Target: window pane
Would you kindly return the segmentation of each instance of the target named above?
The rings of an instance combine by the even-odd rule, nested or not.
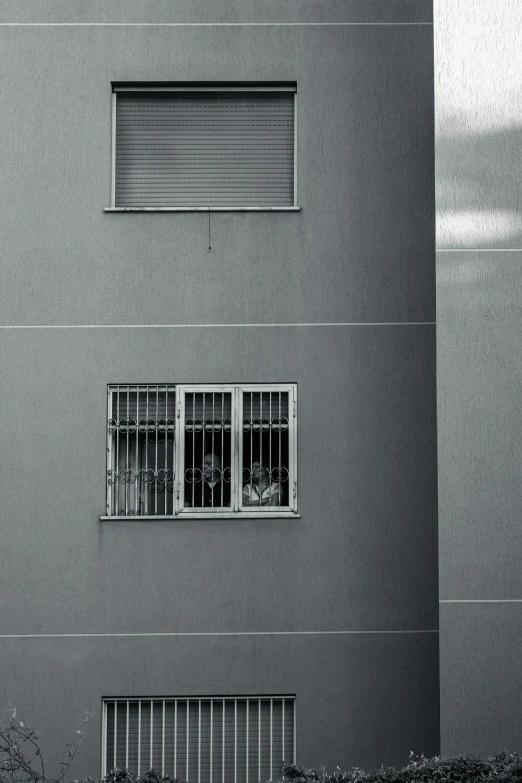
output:
[[[249,391],[243,393],[243,476],[242,503],[243,507],[252,506],[269,510],[276,506],[289,506],[289,392],[266,391],[262,392]]]
[[[185,397],[185,409],[184,498],[184,507],[197,508],[209,507],[216,508],[231,507],[231,448],[232,444],[231,419],[231,392],[208,392],[186,392]]]
[[[108,479],[111,490],[111,515],[125,516],[162,515],[174,515],[173,489],[174,485],[175,392],[173,387],[151,386],[115,387],[111,393],[112,416],[109,421],[109,429],[111,445],[111,462]]]

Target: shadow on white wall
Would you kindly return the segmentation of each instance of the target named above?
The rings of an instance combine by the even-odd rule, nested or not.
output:
[[[522,179],[522,73],[520,47],[522,36],[522,3],[517,0],[434,0],[435,69],[437,248],[522,248],[522,212],[520,203]]]
[[[473,132],[449,123],[454,133],[440,132],[436,139],[436,182],[437,248],[487,248],[522,247],[522,207],[521,200],[522,178],[522,125],[483,132]]]

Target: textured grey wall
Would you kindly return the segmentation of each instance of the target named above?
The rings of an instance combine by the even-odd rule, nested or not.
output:
[[[0,590],[13,598],[2,605],[0,647],[5,675],[0,706],[11,702],[45,729],[48,751],[54,759],[82,708],[95,712],[75,775],[98,771],[101,697],[105,696],[296,692],[299,761],[315,765],[404,763],[410,749],[429,754],[438,750],[437,610],[432,43],[429,3],[383,2],[301,4],[289,22],[369,22],[373,24],[190,27],[0,26],[5,109],[0,116],[4,146],[0,175],[10,188],[0,216],[4,263],[0,307],[3,325],[62,325],[61,329],[0,329],[0,355],[4,372],[0,426],[5,437],[1,455],[3,539]],[[104,522],[106,384],[156,382],[298,382],[299,391],[299,520]],[[110,80],[297,80],[298,89],[298,214],[213,214],[212,251],[208,252],[206,214],[120,215],[103,213],[110,200]],[[51,2],[42,10],[4,3],[3,22],[180,22],[192,12],[186,3],[128,4],[94,5],[87,20],[84,5]],[[281,4],[195,4],[193,21],[281,21],[287,9]],[[110,633],[235,632],[283,631],[289,635],[116,639]],[[231,323],[298,323],[294,326],[111,329],[109,325]],[[71,639],[71,634],[101,633],[101,637]],[[35,638],[8,638],[4,635],[35,634]]]
[[[118,0],[109,4],[102,0],[93,0],[87,5],[81,0],[46,0],[45,4],[36,5],[32,0],[2,0],[0,11],[0,21],[8,23],[146,23],[150,24],[195,23],[335,23],[432,22],[432,0],[296,0],[290,5],[284,0],[176,0],[145,0],[141,2]]]
[[[348,768],[356,762],[368,766],[406,760],[411,746],[432,754],[438,744],[438,711],[429,708],[436,702],[438,690],[438,645],[436,635],[372,635],[344,636],[215,637],[47,639],[0,640],[3,673],[0,694],[3,704],[16,703],[19,713],[31,714],[44,729],[41,734],[48,758],[58,752],[57,743],[74,740],[77,725],[85,730],[86,738],[74,767],[74,775],[95,774],[100,769],[101,697],[133,694],[139,696],[231,694],[297,693],[297,754],[301,764]],[[82,726],[83,710],[93,713],[86,727]]]
[[[6,266],[0,300],[3,323],[159,323],[434,320],[432,102],[431,26],[241,27],[57,27],[0,27],[0,41],[5,62],[5,102],[11,109],[0,114],[0,133],[5,141],[1,175],[11,186],[0,220]],[[218,214],[212,216],[212,252],[208,253],[208,217],[204,214],[115,215],[102,212],[110,204],[111,80],[238,80],[297,80],[298,200],[303,214]]]
[[[344,327],[273,328],[15,330],[4,334],[1,347],[1,365],[9,367],[2,412],[6,451],[18,457],[7,461],[2,472],[9,490],[3,504],[4,519],[14,528],[3,549],[6,560],[0,579],[13,586],[26,608],[22,618],[16,604],[3,619],[4,633],[31,633],[36,625],[46,632],[180,631],[436,629],[436,455],[430,438],[435,425],[434,328],[369,326],[347,331]],[[297,382],[299,393],[298,443],[300,520],[242,520],[154,522],[99,522],[104,512],[106,383],[166,378],[176,381],[204,382],[245,381]]]
[[[517,653],[522,637],[522,583],[519,565],[522,549],[520,530],[520,479],[522,456],[519,435],[521,420],[519,393],[522,370],[521,351],[522,224],[519,195],[521,126],[520,59],[519,39],[522,26],[522,6],[505,0],[437,0],[435,9],[437,228],[437,361],[438,386],[441,643],[441,744],[443,753],[476,752],[487,754],[505,748],[519,750],[522,745],[519,698],[521,675]]]

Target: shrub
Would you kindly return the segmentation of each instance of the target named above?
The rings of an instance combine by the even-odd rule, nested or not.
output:
[[[503,752],[484,760],[475,755],[463,755],[447,759],[439,757],[426,758],[422,754],[419,758],[410,753],[410,763],[400,770],[390,767],[382,767],[374,771],[366,772],[356,767],[344,772],[339,769],[331,774],[324,770],[306,769],[293,765],[285,765],[283,770],[285,779],[291,783],[444,783],[522,783],[522,762],[518,754]]]
[[[339,768],[331,774],[324,770],[308,769],[294,765],[283,765],[281,783],[355,783],[522,783],[522,760],[517,754],[504,751],[485,760],[473,755],[463,755],[447,759],[436,756],[428,759],[423,755],[416,757],[411,752],[409,763],[401,769],[383,766],[376,770],[367,772],[357,767],[343,773]],[[83,736],[83,731],[76,730],[77,739],[67,746],[67,759],[61,762],[60,773],[52,777],[45,769],[36,733],[22,720],[17,721],[15,711],[12,719],[5,728],[0,726],[0,783],[64,783]],[[114,768],[108,772],[104,779],[87,777],[81,783],[182,783],[179,779],[161,775],[153,769],[139,777],[122,768]],[[84,722],[89,719],[87,713]]]
[[[65,744],[67,759],[60,761],[60,770],[58,774],[51,775],[46,771],[36,731],[28,726],[25,720],[16,720],[16,709],[13,709],[10,721],[4,726],[0,726],[0,783],[63,783],[71,765],[80,746],[84,732],[77,729],[75,742]],[[84,724],[88,721],[89,713],[85,713]]]
[[[128,770],[118,767],[109,771],[102,781],[95,781],[91,778],[86,779],[83,783],[108,783],[182,783],[178,778],[174,778],[168,775],[163,776],[153,769],[139,777],[131,774]]]
[[[331,774],[323,770],[307,769],[294,765],[284,765],[282,770],[284,777],[279,783],[522,783],[522,761],[516,753],[502,752],[486,760],[470,755],[444,759],[440,757],[427,758],[423,756],[415,757],[410,753],[410,763],[400,770],[390,767],[384,767],[368,772],[356,767],[344,772],[339,769]],[[169,777],[163,777],[153,770],[139,778],[133,776],[124,770],[117,768],[108,773],[103,781],[90,780],[83,783],[181,783]]]

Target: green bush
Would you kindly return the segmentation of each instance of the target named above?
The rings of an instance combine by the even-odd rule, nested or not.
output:
[[[91,777],[81,783],[112,783],[181,783],[178,778],[174,778],[168,775],[164,776],[152,769],[141,776],[134,776],[128,771],[122,768],[115,768],[108,772],[103,781],[94,781]]]
[[[391,767],[383,767],[367,773],[358,767],[342,773],[340,769],[329,774],[325,770],[307,769],[294,765],[283,765],[280,781],[286,783],[522,783],[522,761],[516,753],[502,752],[486,760],[470,755],[444,759],[440,757],[427,758],[423,756],[417,758],[410,754],[410,764],[398,770]],[[181,783],[168,776],[163,777],[153,769],[141,777],[136,777],[122,769],[116,768],[108,773],[103,781],[88,779],[82,783]]]
[[[343,772],[339,769],[331,774],[324,770],[306,769],[293,765],[285,765],[283,769],[285,779],[291,783],[422,783],[522,783],[522,762],[518,754],[503,752],[484,760],[474,755],[463,755],[447,759],[435,756],[431,758],[421,756],[417,758],[410,754],[410,763],[400,770],[390,767],[382,767],[374,771],[366,772],[358,768]]]
[[[339,769],[331,774],[323,770],[307,769],[294,765],[282,765],[279,783],[353,783],[522,783],[522,761],[518,754],[504,751],[486,760],[470,755],[445,759],[436,756],[431,758],[410,756],[409,764],[398,770],[391,767],[382,767],[374,771],[366,772],[356,767],[344,772]],[[16,720],[16,712],[5,727],[0,726],[0,783],[64,783],[70,775],[69,770],[82,741],[83,731],[77,730],[75,741],[67,745],[66,758],[61,762],[59,772],[51,775],[45,768],[36,733],[22,720]],[[182,783],[177,779],[161,775],[153,769],[138,778],[124,769],[115,767],[103,779],[87,777],[81,783]],[[84,722],[89,719],[87,713]]]

